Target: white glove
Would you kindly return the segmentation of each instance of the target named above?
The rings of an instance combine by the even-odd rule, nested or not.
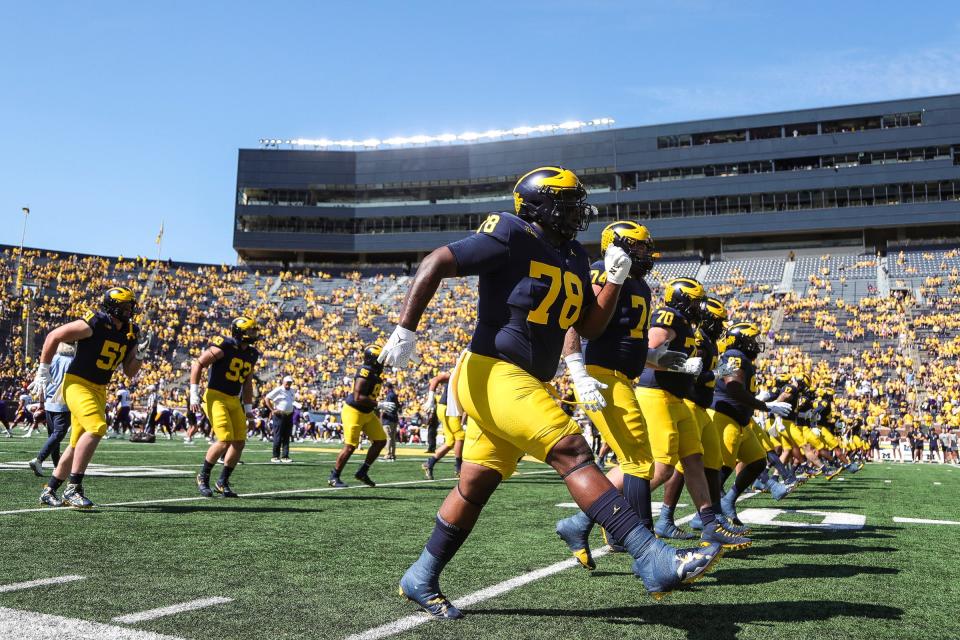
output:
[[[740,369],[732,364],[730,360],[726,360],[720,364],[717,368],[713,369],[712,372],[717,380],[733,374]]]
[[[763,391],[756,396],[755,399],[761,402],[766,402],[772,397],[771,393],[767,391]]]
[[[683,373],[694,376],[699,376],[702,370],[703,364],[702,358],[698,357],[687,358],[680,370]]]
[[[424,404],[424,412],[429,414],[434,410],[435,406],[435,396],[433,392],[428,392],[427,400]]]
[[[140,361],[145,360],[149,355],[149,348],[153,337],[153,333],[148,331],[143,334],[138,341],[135,354],[135,358]]]
[[[599,411],[607,405],[601,391],[608,387],[589,375],[584,366],[582,353],[573,353],[564,358],[567,364],[573,382],[577,397],[585,409],[591,411]]]
[[[772,402],[766,402],[767,411],[781,417],[787,417],[790,413],[792,409],[790,403],[774,401]]]
[[[382,402],[378,404],[381,410],[388,413],[394,413],[397,409],[397,403],[386,401],[388,402]]]
[[[199,384],[190,384],[190,404],[191,410],[199,411],[200,403]]]
[[[667,343],[663,343],[657,348],[648,350],[646,361],[649,364],[667,369],[667,370],[680,371],[688,356],[681,352],[669,351]]]
[[[604,263],[606,274],[606,281],[615,285],[622,285],[628,277],[632,265],[632,261],[628,254],[620,247],[610,244],[604,253]]]
[[[52,380],[52,376],[50,372],[50,364],[39,363],[33,382],[28,386],[28,390],[34,395],[42,399],[46,393],[46,388]]]
[[[417,336],[416,332],[407,329],[397,325],[381,352],[378,361],[383,364],[398,368],[406,366],[411,359],[416,359],[415,353]]]
[[[816,427],[810,429],[815,436],[820,437],[822,432],[820,428]]]

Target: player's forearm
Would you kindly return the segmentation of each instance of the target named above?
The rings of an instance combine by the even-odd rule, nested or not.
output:
[[[400,314],[399,326],[415,332],[424,311],[444,278],[457,276],[457,263],[451,251],[446,247],[441,247],[430,254],[423,260],[406,295]]]
[[[39,362],[43,364],[51,364],[53,357],[56,352],[60,342],[61,341],[57,335],[57,329],[48,333],[44,340],[40,355]]]
[[[253,398],[253,387],[251,381],[248,379],[243,385],[241,393],[242,399],[243,404],[252,404]]]
[[[586,310],[580,322],[576,325],[576,329],[579,334],[588,340],[600,337],[605,330],[616,309],[619,296],[622,285],[615,285],[608,282],[596,297],[596,303]]]
[[[740,404],[751,407],[756,410],[763,411],[767,411],[766,403],[758,400],[748,392],[742,382],[735,380],[731,380],[726,383],[726,392],[734,401]]]
[[[144,362],[134,357],[125,360],[123,366],[125,375],[131,379],[137,375],[141,369],[143,363]]]
[[[191,364],[190,375],[190,385],[199,384],[203,368],[199,361],[195,361]]]
[[[579,352],[580,352],[580,336],[572,326],[568,330],[565,336],[562,352],[563,357]]]

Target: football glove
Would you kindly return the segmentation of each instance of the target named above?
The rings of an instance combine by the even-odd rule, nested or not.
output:
[[[765,403],[768,411],[769,412],[781,417],[788,417],[792,408],[790,403],[774,401]]]
[[[200,410],[200,403],[199,384],[190,384],[190,407],[192,411],[199,412]]]
[[[679,371],[688,356],[681,352],[669,351],[667,343],[663,343],[657,348],[648,350],[646,362],[651,365],[669,370]]]
[[[821,429],[817,427],[812,427],[814,428],[811,428],[812,433],[817,437],[821,436],[822,431]]]
[[[773,397],[771,393],[767,391],[764,391],[756,395],[755,399],[761,402],[766,402],[772,397]]]
[[[740,369],[732,364],[730,360],[726,360],[713,370],[711,370],[716,380],[731,375]]]
[[[604,253],[604,263],[606,274],[606,281],[615,285],[622,285],[629,275],[632,264],[630,256],[621,248],[611,243]]]
[[[679,370],[682,373],[694,376],[699,376],[703,367],[703,360],[699,357],[693,357],[687,359],[683,364]]]
[[[427,398],[423,408],[425,413],[429,414],[432,413],[435,407],[435,394],[432,392],[428,392]]]
[[[137,343],[135,357],[137,360],[142,361],[149,357],[149,351],[153,336],[152,332],[148,331],[143,333]]]
[[[396,412],[397,408],[397,404],[389,401],[379,403],[378,407],[382,410],[381,411],[388,413],[392,413]]]
[[[380,363],[391,366],[395,368],[400,368],[405,366],[409,363],[411,359],[416,359],[416,347],[417,333],[401,326],[397,325],[387,342],[383,348],[378,359]]]
[[[46,388],[52,380],[52,376],[50,372],[50,364],[40,363],[37,369],[34,380],[28,385],[28,390],[34,395],[42,399],[46,393]]]
[[[598,411],[606,406],[606,402],[601,392],[607,385],[590,376],[584,366],[582,353],[573,353],[564,358],[570,373],[578,399],[586,410]]]

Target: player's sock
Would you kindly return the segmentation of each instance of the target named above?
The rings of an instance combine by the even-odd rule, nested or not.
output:
[[[723,466],[720,472],[720,486],[721,494],[723,491],[723,487],[730,476],[733,472],[732,468],[727,466]]]
[[[357,476],[363,476],[367,474],[371,465],[365,462],[361,464],[356,473]]]
[[[446,564],[452,559],[469,535],[470,531],[455,526],[447,522],[437,514],[435,526],[419,558],[409,569],[407,573],[412,573],[418,582],[425,584],[434,584]]]
[[[205,460],[204,461],[201,472],[200,474],[202,478],[208,479],[212,470],[216,463],[212,463]]]
[[[780,460],[778,456],[773,452],[767,452],[767,462],[780,474],[781,481],[786,482],[794,480],[792,474]]]
[[[458,474],[461,472],[462,464],[463,460],[462,457],[457,457],[459,458],[455,458],[454,465],[455,472]]]
[[[650,480],[629,474],[624,474],[623,479],[623,494],[630,505],[636,512],[640,518],[641,523],[648,529],[653,529],[653,520],[651,502]]]
[[[586,514],[590,519],[603,527],[610,538],[622,544],[635,559],[642,557],[656,540],[652,532],[643,525],[639,515],[633,510],[628,502],[615,488],[611,488],[594,501],[586,510]]]
[[[432,471],[434,467],[438,460],[434,457],[432,456],[427,459],[426,464],[429,470]]]
[[[70,473],[69,476],[69,483],[74,484],[79,486],[82,485],[82,482],[84,475],[83,473]]]
[[[698,510],[698,514],[703,528],[705,528],[716,520],[716,512],[712,504],[711,506],[704,507]]]
[[[56,477],[52,475],[48,481],[47,485],[52,491],[56,491],[62,484],[63,480]]]
[[[220,484],[225,484],[229,482],[229,479],[235,467],[229,467],[224,463],[219,480]]]

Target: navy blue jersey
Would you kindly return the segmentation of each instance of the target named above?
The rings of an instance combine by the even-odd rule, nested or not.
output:
[[[734,419],[742,426],[748,425],[754,411],[753,407],[738,402],[728,394],[725,381],[721,379],[716,382],[712,405],[713,409]],[[756,371],[753,361],[741,351],[733,349],[729,349],[719,356],[719,363],[729,363],[743,372],[745,389],[753,396],[757,393]]]
[[[817,415],[817,423],[822,426],[833,428],[836,424],[836,420],[832,413],[832,401],[829,399],[824,397],[816,400],[813,404],[813,408]]]
[[[651,290],[643,279],[628,277],[622,287],[615,312],[602,335],[587,342],[584,351],[584,362],[588,365],[594,365],[618,371],[632,379],[638,377],[644,369],[648,347],[648,331],[650,323]],[[591,265],[591,283],[602,286],[606,280],[605,263],[601,260]]]
[[[697,329],[696,336],[697,342],[696,356],[703,359],[703,369],[694,382],[689,399],[702,408],[710,408],[712,404],[716,382],[712,370],[718,365],[719,359],[718,352],[715,342],[710,338]]]
[[[399,422],[399,417],[400,403],[398,395],[392,390],[388,390],[384,396],[383,403],[392,403],[393,407],[392,409],[383,409],[381,412],[381,419],[386,422]]]
[[[87,311],[82,319],[93,329],[92,335],[87,338],[77,341],[76,355],[66,370],[68,374],[77,376],[95,384],[104,385],[109,382],[113,373],[124,361],[129,353],[136,348],[139,330],[136,325],[128,321],[123,322],[118,330],[115,326],[110,315],[100,311]]]
[[[210,366],[207,388],[212,389],[231,396],[240,396],[243,385],[250,376],[260,355],[259,351],[251,346],[241,348],[239,343],[232,337],[215,336],[211,341],[211,346],[220,349],[224,355]]]
[[[448,389],[448,381],[441,382],[442,389],[439,396],[438,404],[447,405]]]
[[[345,403],[361,412],[368,412],[373,411],[376,407],[376,401],[381,390],[382,380],[382,366],[372,367],[363,364],[357,372],[354,379],[354,383],[356,386],[356,379],[361,381],[361,392],[371,400],[367,401],[361,401],[356,399],[352,391],[346,398]]]
[[[578,321],[584,308],[594,304],[595,297],[589,283],[589,258],[581,245],[573,239],[556,247],[547,242],[539,231],[529,223],[510,213],[492,213],[474,235],[448,245],[458,264],[458,275],[479,275],[479,294],[476,326],[470,346],[470,352],[510,362],[542,381],[549,381],[555,375],[567,329]]]
[[[664,306],[658,308],[652,315],[650,326],[671,329],[675,332],[675,337],[667,343],[668,350],[682,352],[689,356],[693,356],[696,348],[696,339],[692,328],[686,316],[682,312],[670,307]],[[676,372],[662,371],[646,368],[639,378],[639,386],[643,387],[663,389],[680,398],[690,397],[691,390],[693,383],[693,376]]]
[[[809,392],[800,394],[796,406],[797,419],[796,420],[797,424],[804,426],[811,426],[811,419],[809,416],[809,412],[814,408],[814,400],[811,394]]]
[[[788,390],[790,391],[790,396],[784,401],[791,405],[791,411],[784,419],[796,422],[798,418],[797,412],[797,408],[800,401],[800,395],[799,388],[796,384],[792,382],[792,378],[788,377],[778,377],[776,380],[777,387],[774,393],[774,400]]]

